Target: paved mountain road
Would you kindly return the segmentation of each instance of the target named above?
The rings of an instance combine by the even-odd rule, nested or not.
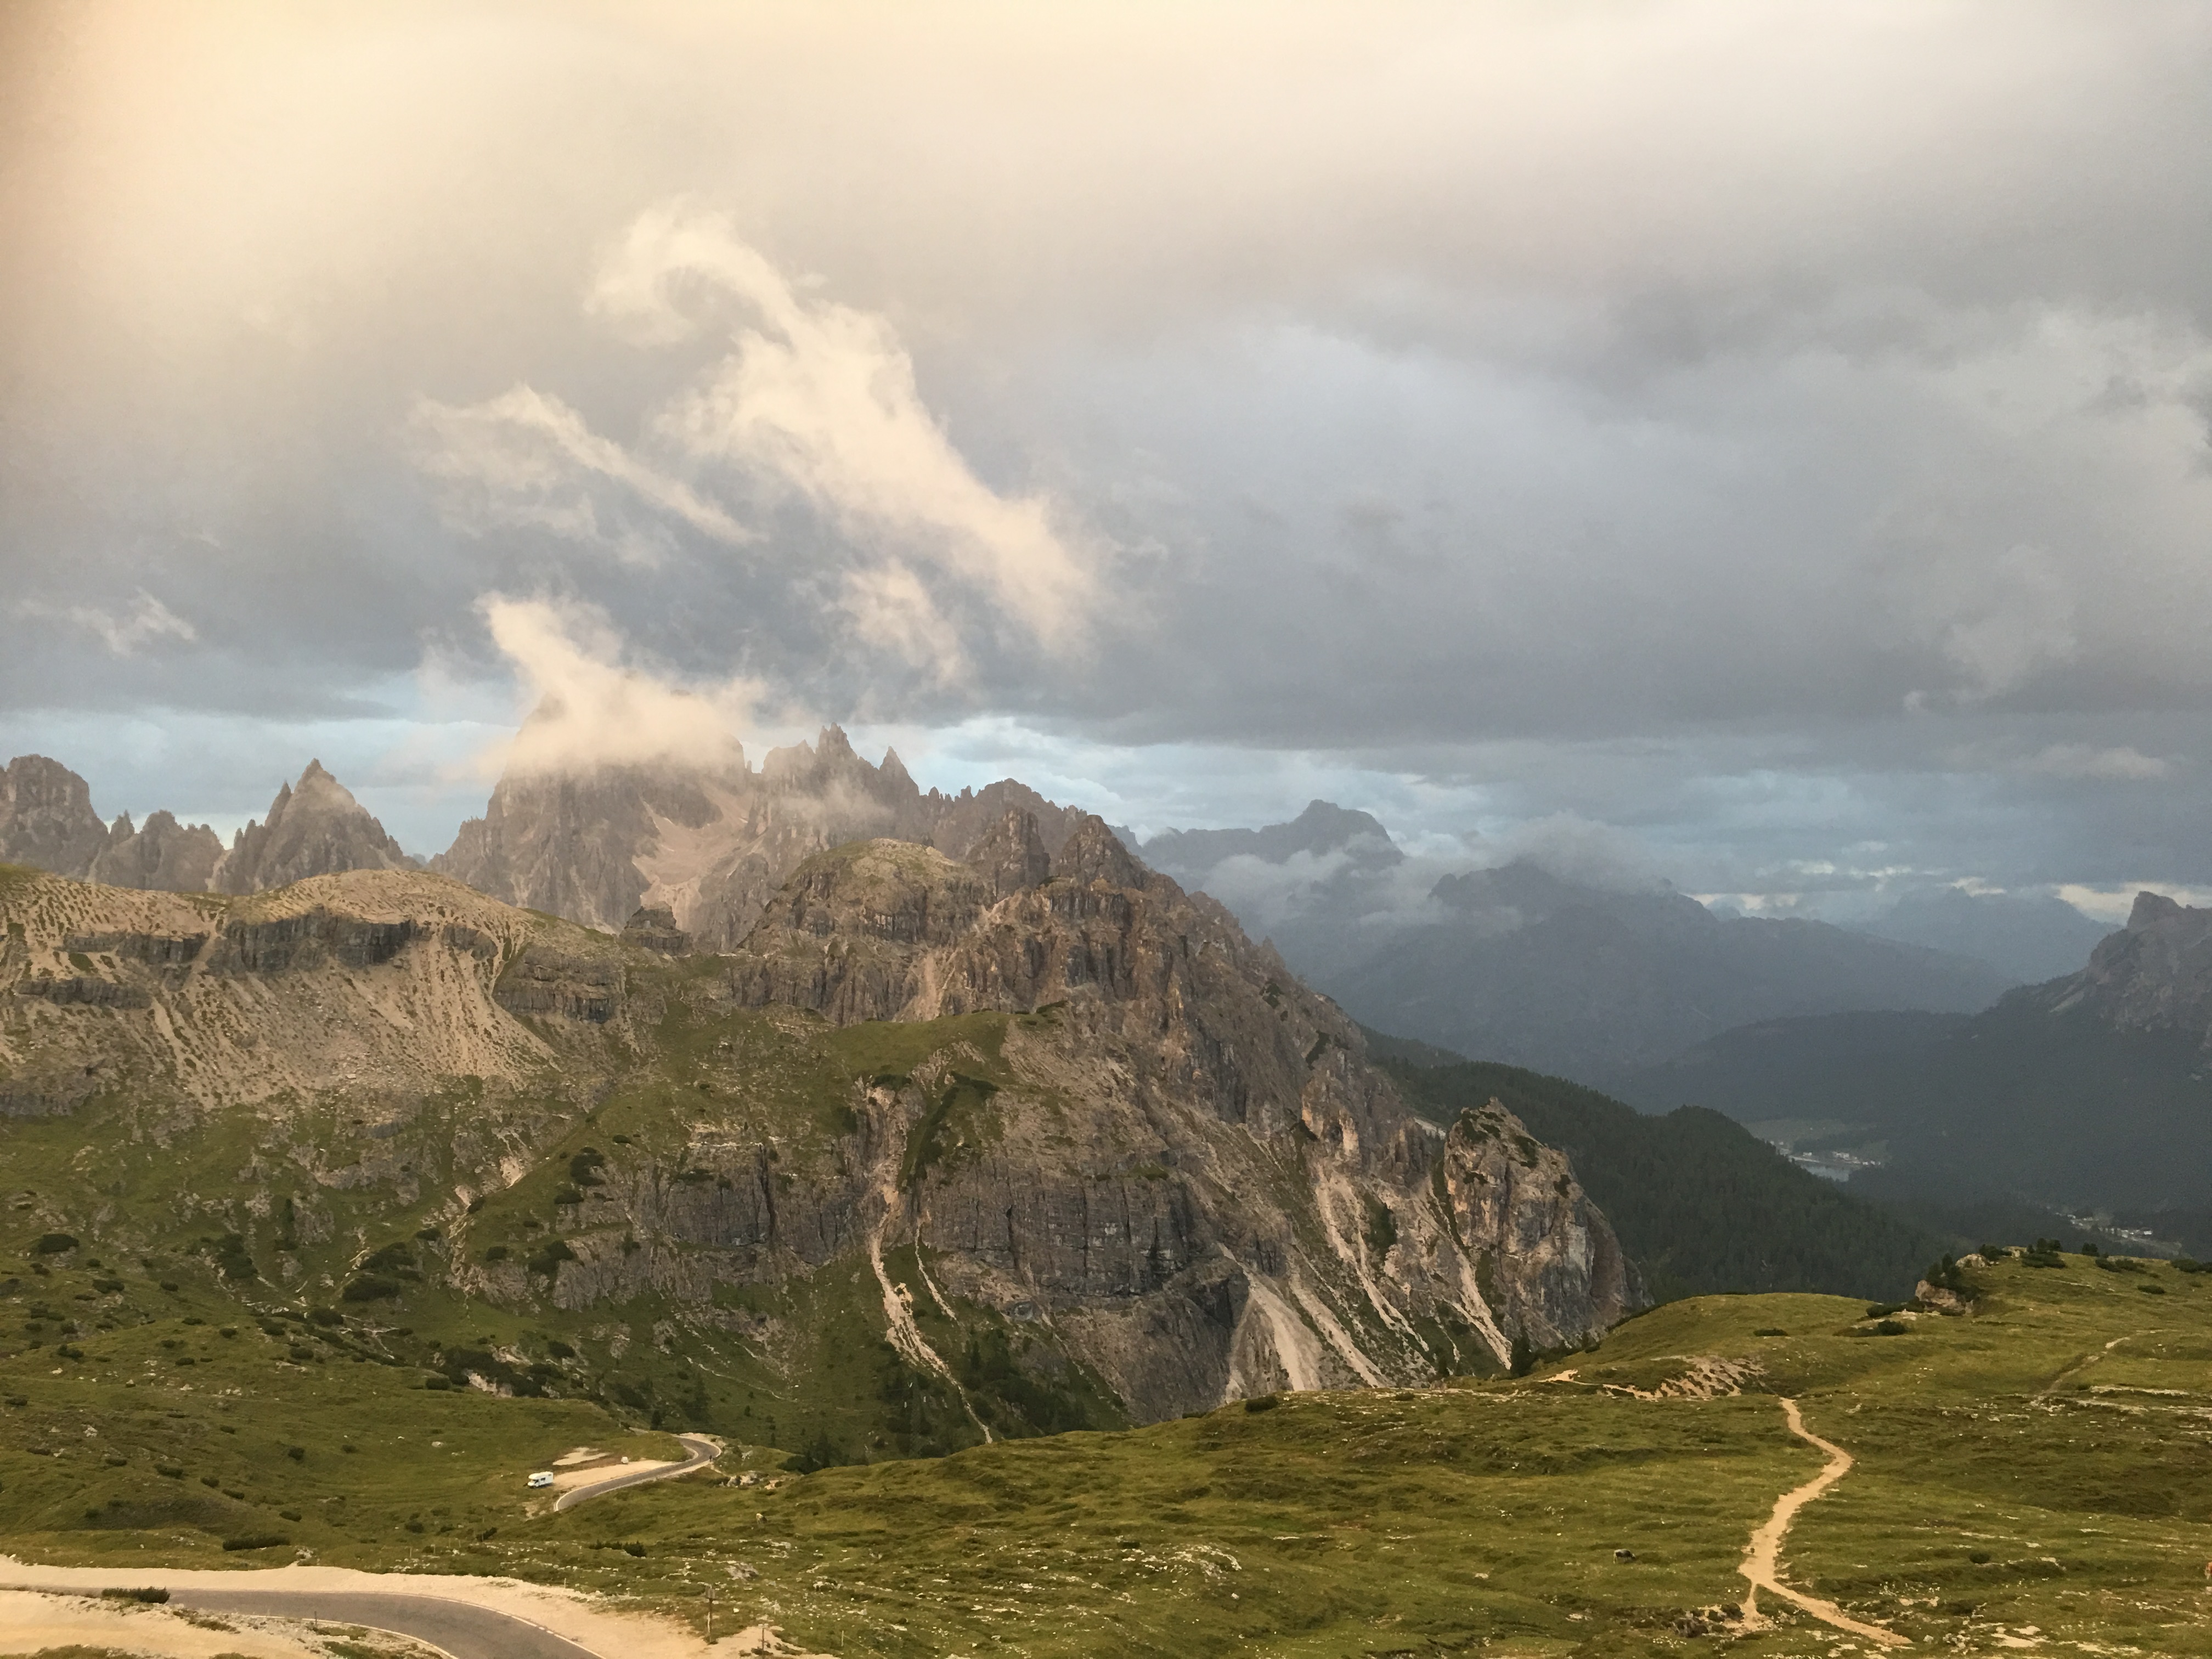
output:
[[[677,1435],[690,1456],[682,1463],[620,1473],[603,1480],[570,1489],[557,1498],[553,1507],[556,1512],[565,1511],[588,1499],[628,1487],[682,1476],[709,1464],[721,1455],[721,1448],[708,1440],[691,1436]]]
[[[468,1602],[424,1594],[376,1591],[247,1589],[183,1584],[169,1579],[169,1605],[207,1613],[307,1620],[364,1626],[395,1632],[425,1642],[457,1659],[609,1659],[612,1657],[520,1617]],[[70,1596],[98,1596],[98,1587],[42,1582],[28,1576],[0,1587]],[[160,1583],[165,1577],[157,1569],[132,1576],[133,1583]]]
[[[425,1641],[456,1659],[609,1659],[593,1650],[519,1617],[464,1602],[422,1595],[367,1592],[234,1590],[180,1587],[172,1589],[171,1604],[212,1613],[276,1617],[357,1625],[393,1632]]]

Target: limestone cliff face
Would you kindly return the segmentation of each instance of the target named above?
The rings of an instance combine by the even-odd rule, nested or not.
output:
[[[756,772],[739,752],[715,766],[602,766],[575,772],[536,771],[502,777],[483,817],[465,823],[452,848],[430,866],[501,899],[611,932],[641,907],[665,908],[703,950],[728,951],[741,941],[792,871],[807,856],[847,842],[880,836],[933,844],[959,857],[1010,807],[1036,813],[1046,847],[1055,848],[1073,827],[1072,815],[1011,780],[953,797],[920,790],[892,751],[877,766],[856,755],[841,728],[830,726],[814,742],[769,751]]]
[[[296,784],[283,786],[271,805],[265,822],[251,823],[240,831],[213,874],[215,890],[239,896],[261,891],[313,877],[351,870],[398,870],[416,867],[416,864],[346,788],[315,761],[312,760]]]
[[[82,877],[107,843],[108,830],[91,805],[86,781],[58,762],[36,755],[15,757],[0,773],[0,863],[16,864],[65,875]]]
[[[2156,893],[2139,892],[2125,926],[2098,944],[2086,969],[2074,975],[2012,994],[2013,997],[2059,1013],[2079,1012],[2121,1030],[2172,1031],[2191,1035],[2212,1048],[2212,908],[2188,908]]]
[[[1539,1146],[1501,1107],[1464,1121],[1439,1143],[1366,1061],[1358,1028],[1249,940],[1221,907],[1139,866],[1100,821],[1085,819],[1050,858],[1025,813],[994,825],[969,863],[927,848],[880,841],[819,854],[796,871],[729,967],[731,993],[741,1004],[799,1006],[839,1023],[938,1020],[987,1011],[1047,1016],[1008,1036],[1006,1056],[1020,1081],[996,1086],[958,1156],[912,1180],[917,1140],[945,1132],[931,1116],[958,1093],[957,1063],[933,1079],[884,1079],[866,1101],[882,1210],[877,1236],[939,1251],[940,1284],[987,1305],[1040,1309],[1140,1416],[1158,1416],[1273,1388],[1416,1381],[1479,1354],[1503,1361],[1516,1334],[1543,1348],[1579,1344],[1641,1304],[1641,1291],[1608,1227],[1556,1152]]]

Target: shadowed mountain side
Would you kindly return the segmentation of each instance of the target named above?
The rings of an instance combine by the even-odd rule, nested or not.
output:
[[[1374,817],[1316,800],[1296,820],[1261,829],[1164,832],[1143,843],[1148,862],[1227,903],[1250,932],[1270,939],[1293,969],[1370,1024],[1449,1049],[1600,1083],[1751,1020],[1861,1009],[1905,1009],[1966,1012],[1986,1006],[2013,981],[1984,962],[1810,921],[1722,916],[1663,884],[1600,884],[1565,878],[1532,860],[1438,875],[1437,865],[1407,858]]]
[[[2002,979],[1984,964],[1805,921],[1720,917],[1686,896],[1671,892],[1607,893],[1565,883],[1532,866],[1516,865],[1440,880],[1434,893],[1444,919],[1404,931],[1358,966],[1319,975],[1321,986],[1366,1022],[1468,1054],[1596,1080],[1666,1057],[1722,1030],[1761,1019],[1864,1007],[1972,1012],[2002,991]]]
[[[1075,815],[1011,779],[955,796],[920,790],[892,750],[878,767],[856,755],[841,728],[826,726],[814,742],[769,751],[757,773],[733,744],[730,758],[720,766],[599,766],[578,771],[510,772],[495,787],[483,817],[465,822],[452,847],[429,866],[499,898],[599,928],[617,929],[640,907],[665,908],[702,950],[729,951],[744,939],[786,878],[810,854],[850,842],[884,837],[935,845],[957,858],[1009,809],[1034,813],[1044,846],[1055,850],[1072,830]]]
[[[2058,898],[2000,893],[1970,893],[1954,888],[1905,896],[1881,917],[1863,925],[1863,931],[1877,936],[1985,961],[2016,982],[2035,983],[2072,973],[2110,928]]]
[[[1539,1138],[1564,1150],[1643,1269],[1652,1294],[1663,1300],[1705,1293],[1811,1291],[1889,1300],[1906,1295],[1928,1262],[1959,1244],[1795,1167],[1778,1152],[1716,1112],[1687,1106],[1655,1118],[1576,1084],[1506,1066],[1471,1063],[1425,1066],[1395,1060],[1383,1062],[1410,1105],[1441,1124],[1495,1100],[1511,1111]]]
[[[1668,1061],[1621,1074],[1622,1089],[1647,1107],[1694,1101],[1746,1121],[1826,1121],[1829,1139],[1881,1142],[1884,1164],[1853,1177],[1869,1191],[1952,1206],[2002,1199],[2027,1200],[2044,1210],[2125,1212],[2148,1225],[2157,1211],[2203,1212],[2212,1161],[2212,913],[2143,893],[2124,928],[2105,938],[2077,974],[2014,992],[1972,1018],[1864,1014],[1772,1022],[1727,1033]]]

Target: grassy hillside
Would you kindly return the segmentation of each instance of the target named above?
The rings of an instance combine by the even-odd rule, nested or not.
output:
[[[2212,1655],[2201,1565],[2212,1551],[2212,1281],[2159,1264],[2120,1272],[2073,1256],[1966,1269],[1978,1297],[1971,1317],[1901,1312],[1881,1324],[1858,1303],[1804,1295],[1702,1298],[1674,1304],[1620,1328],[1599,1350],[1523,1380],[1288,1397],[1131,1431],[1061,1435],[740,1487],[721,1482],[769,1460],[742,1448],[716,1473],[535,1517],[520,1474],[575,1441],[647,1452],[586,1403],[427,1393],[405,1372],[329,1350],[319,1366],[173,1316],[105,1338],[108,1364],[56,1364],[50,1348],[1,1362],[0,1446],[0,1547],[29,1559],[143,1567],[288,1559],[301,1544],[337,1563],[495,1573],[611,1589],[703,1623],[711,1587],[720,1624],[768,1617],[794,1643],[847,1656],[1459,1652],[1609,1656],[1679,1652],[1690,1619],[1729,1632],[1744,1543],[1781,1493],[1813,1476],[1822,1457],[1785,1431],[1779,1394],[1857,1465],[1797,1520],[1781,1555],[1788,1581],[1936,1651],[2058,1650]],[[1846,1638],[1765,1598],[1776,1627],[1731,1644],[1745,1655],[1830,1656]],[[39,1296],[74,1300],[75,1269],[35,1278]],[[260,1530],[295,1542],[224,1553],[221,1541]],[[6,1309],[20,1320],[29,1280]]]
[[[1662,1300],[1710,1292],[1811,1291],[1881,1298],[1908,1295],[1921,1270],[1955,1243],[1803,1171],[1729,1119],[1698,1107],[1650,1117],[1588,1088],[1518,1068],[1480,1061],[1429,1067],[1392,1060],[1384,1063],[1413,1108],[1442,1124],[1498,1097],[1543,1141],[1566,1152],[1583,1187],[1608,1218],[1654,1296]]]

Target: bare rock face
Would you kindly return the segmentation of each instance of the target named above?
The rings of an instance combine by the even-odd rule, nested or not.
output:
[[[892,1187],[884,1235],[937,1250],[946,1288],[982,1302],[1042,1308],[1139,1416],[1157,1417],[1275,1388],[1412,1382],[1435,1374],[1438,1342],[1503,1363],[1516,1334],[1549,1349],[1579,1344],[1642,1304],[1642,1290],[1604,1218],[1581,1193],[1563,1156],[1537,1144],[1501,1106],[1468,1117],[1441,1140],[1406,1111],[1341,1011],[1302,988],[1218,905],[1139,866],[1102,822],[1084,820],[1033,883],[1030,826],[1002,820],[965,865],[932,848],[882,841],[837,848],[801,865],[731,963],[729,988],[740,1004],[796,1004],[837,1022],[926,1021],[990,1011],[1036,1016],[1006,1052],[1040,1104],[1003,1105],[939,1174]],[[942,1077],[878,1080],[874,1133],[903,1143],[899,1168],[961,1085]]]
[[[88,879],[106,884],[148,890],[180,892],[209,890],[224,851],[221,840],[209,825],[182,826],[166,809],[151,814],[143,828],[134,829],[128,813],[118,817],[111,830],[106,845],[92,860],[86,873]]]
[[[283,786],[271,805],[265,822],[252,823],[240,831],[214,874],[213,887],[227,894],[243,895],[283,886],[313,877],[351,870],[404,870],[417,866],[348,790],[316,762],[312,760],[295,786]]]
[[[15,757],[0,773],[0,861],[82,878],[108,842],[108,828],[91,805],[88,784],[78,775],[48,757],[34,755]]]
[[[641,908],[633,913],[622,931],[623,942],[665,955],[683,955],[691,949],[690,937],[678,927],[672,911],[665,908]]]
[[[2096,945],[2087,966],[2076,975],[2012,994],[2057,1013],[2080,1012],[2120,1030],[2185,1032],[2212,1048],[2212,908],[2189,908],[2154,892],[2139,892],[2125,927]]]
[[[809,743],[769,751],[756,772],[740,750],[711,766],[595,767],[583,771],[513,773],[500,781],[483,817],[465,823],[453,847],[429,866],[500,899],[613,932],[639,907],[665,908],[701,950],[731,951],[745,937],[791,872],[808,856],[848,842],[883,837],[934,845],[960,858],[1012,811],[1032,813],[1044,852],[1054,852],[1073,830],[1075,816],[1011,780],[954,796],[921,792],[894,751],[872,765],[854,751],[843,731],[831,725]]]

